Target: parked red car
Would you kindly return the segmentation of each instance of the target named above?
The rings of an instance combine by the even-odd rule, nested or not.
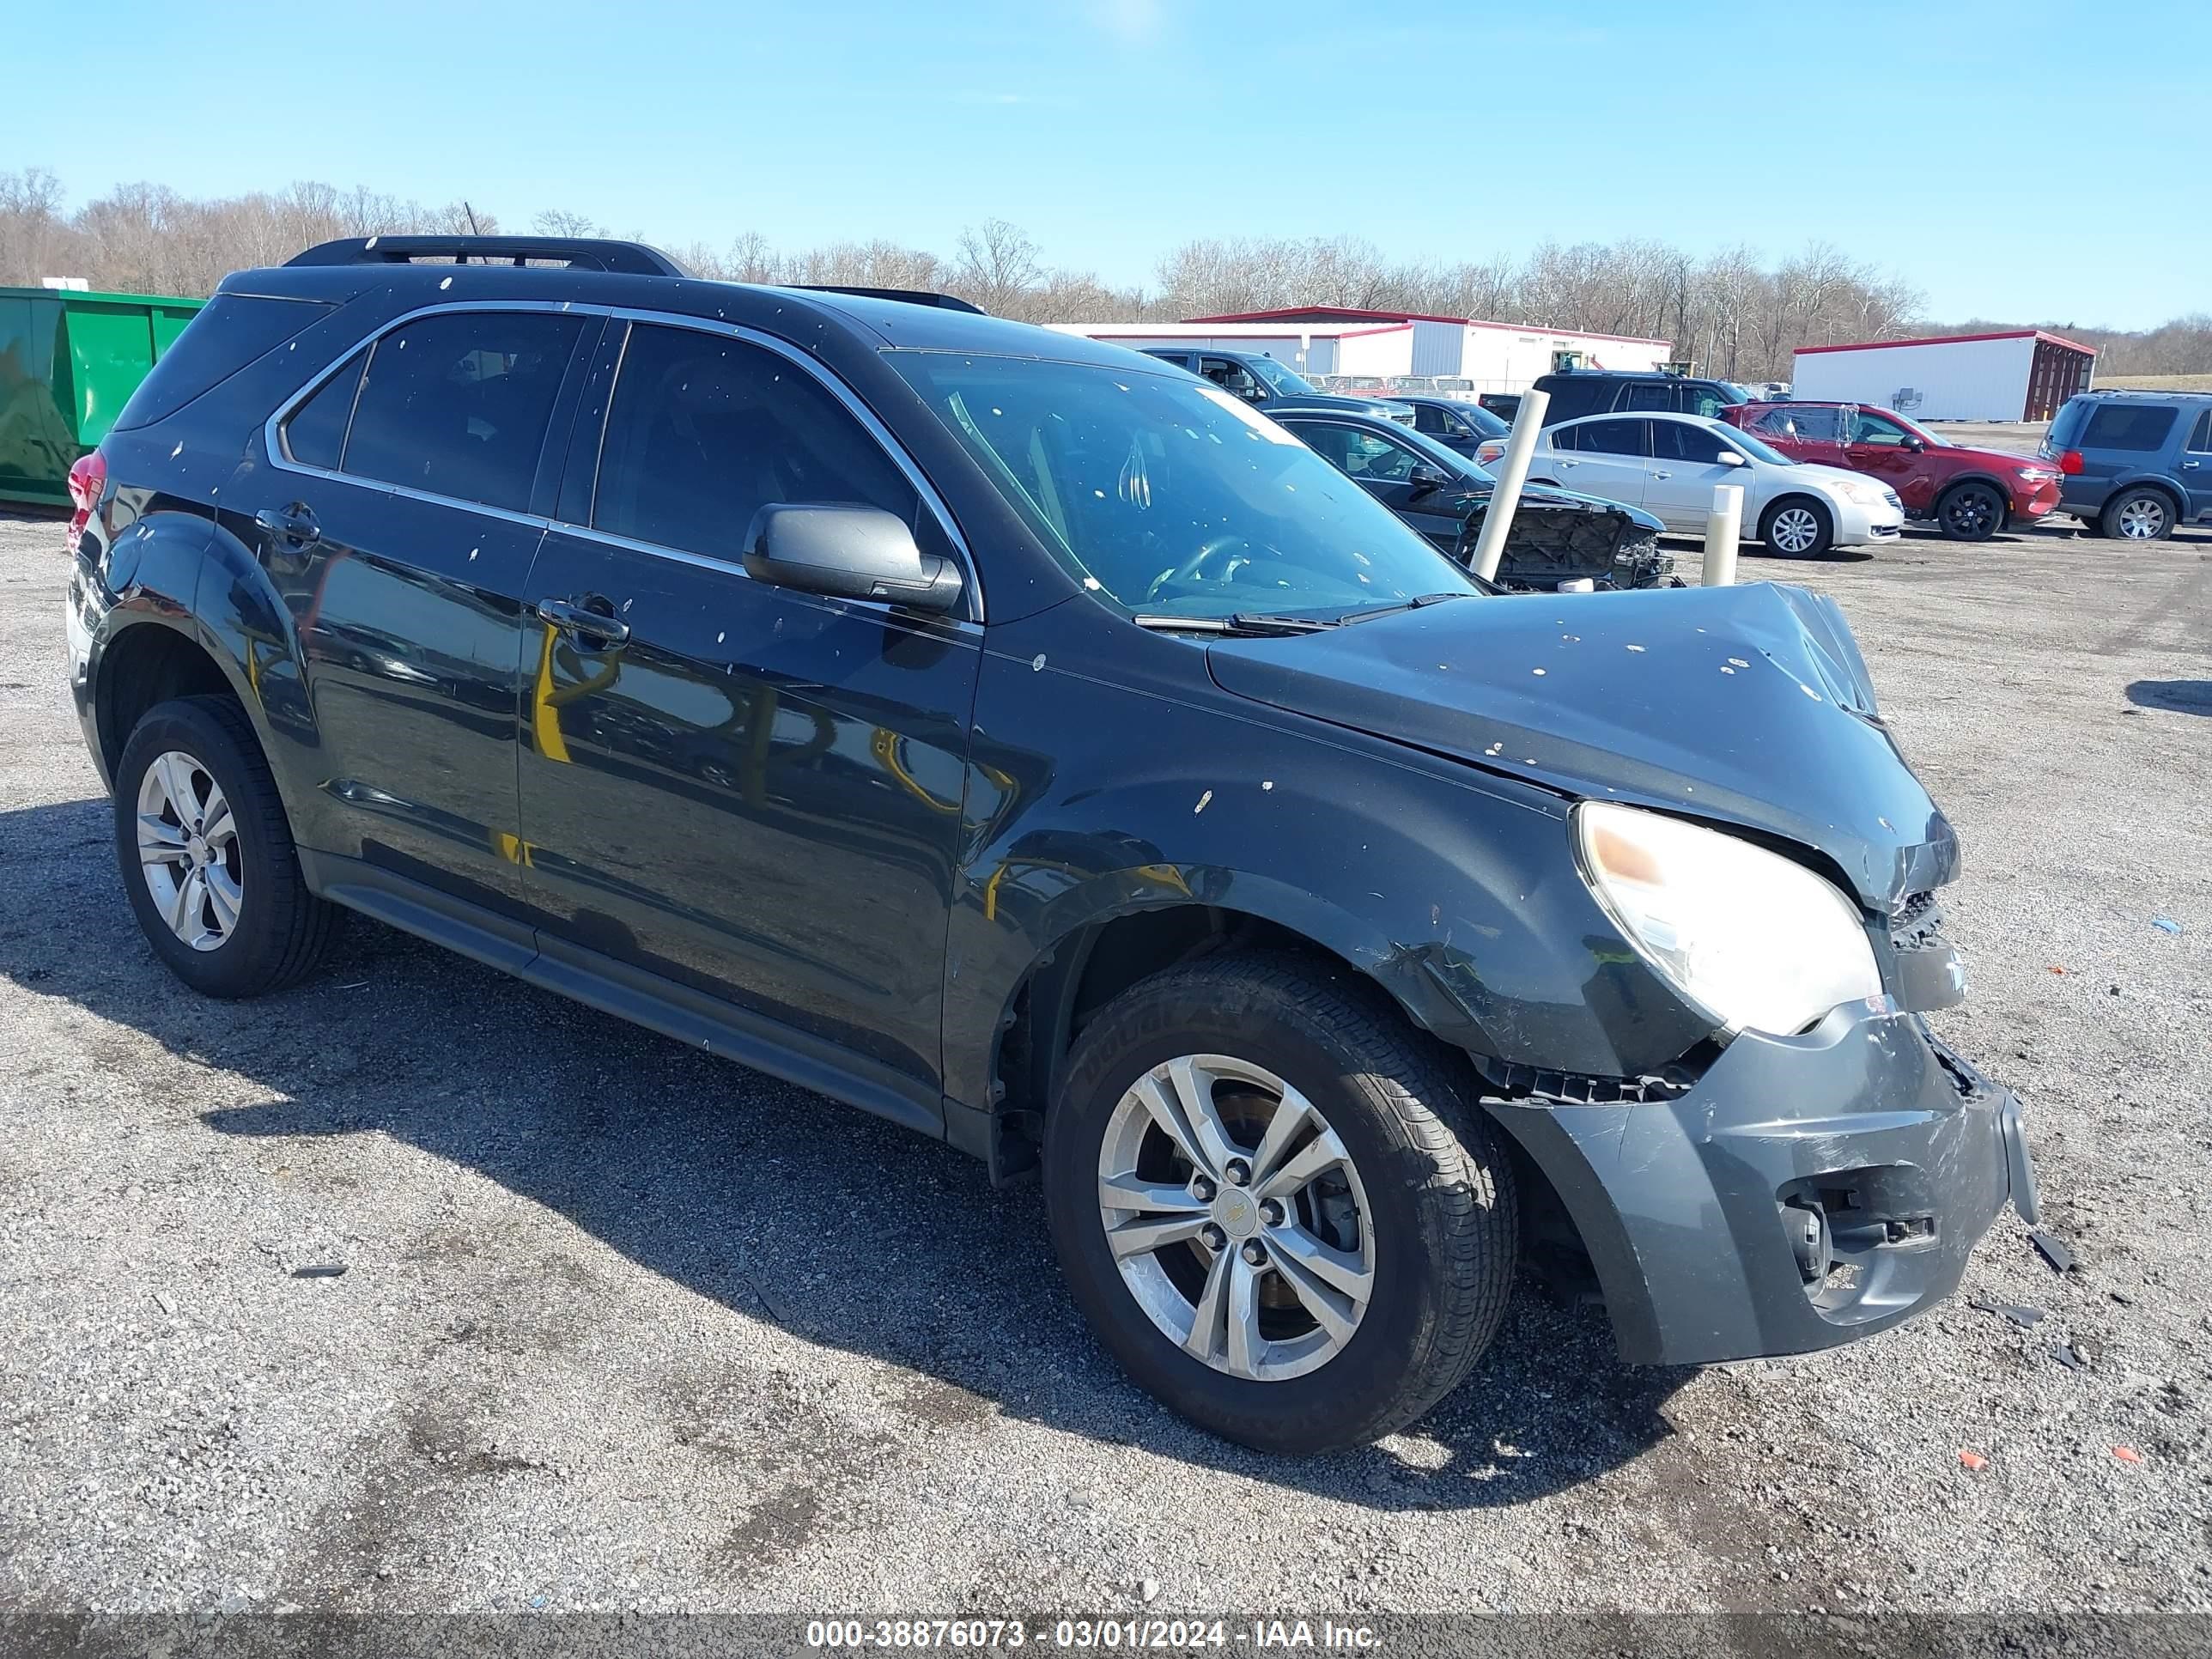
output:
[[[1983,540],[2014,523],[2034,522],[2057,507],[2061,477],[2054,465],[2033,457],[1955,446],[1892,411],[1845,402],[1751,402],[1720,410],[1717,417],[1747,429],[1793,459],[1838,467],[1880,477],[1896,491],[1909,518],[1933,521],[1952,539]]]

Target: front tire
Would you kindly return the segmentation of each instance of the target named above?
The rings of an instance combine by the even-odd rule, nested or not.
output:
[[[1767,509],[1760,525],[1759,538],[1771,553],[1788,557],[1814,558],[1825,556],[1834,544],[1834,520],[1826,506],[1807,496],[1792,495],[1777,501]]]
[[[2172,533],[2176,515],[2172,501],[2161,491],[2150,489],[2135,489],[2118,493],[2102,509],[2099,527],[2105,538],[2134,541],[2161,540]]]
[[[1077,1043],[1047,1126],[1043,1176],[1051,1236],[1075,1299],[1132,1378],[1180,1413],[1222,1437],[1267,1451],[1303,1455],[1370,1440],[1413,1422],[1462,1380],[1494,1334],[1510,1296],[1518,1239],[1511,1171],[1433,1040],[1412,1030],[1384,996],[1345,972],[1284,957],[1226,957],[1166,970],[1128,989],[1091,1019]]]
[[[226,999],[249,999],[292,984],[315,966],[334,931],[337,910],[307,890],[283,805],[250,722],[236,702],[221,696],[197,696],[161,703],[142,718],[125,745],[115,771],[115,842],[118,865],[131,908],[155,953],[178,978],[203,994]]]
[[[1976,543],[1989,539],[2003,526],[2007,514],[2006,502],[1995,489],[1982,483],[1966,483],[1954,487],[1940,498],[1936,509],[1937,520],[1947,538]]]

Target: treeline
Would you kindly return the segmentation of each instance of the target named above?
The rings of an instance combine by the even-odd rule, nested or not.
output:
[[[1923,295],[1899,278],[1822,242],[1775,263],[1745,246],[1701,258],[1650,240],[1541,246],[1528,256],[1421,263],[1393,260],[1369,243],[1349,238],[1191,240],[1164,257],[1149,289],[1115,287],[1088,273],[1054,267],[1021,228],[996,218],[963,231],[948,254],[875,239],[787,251],[749,231],[726,244],[660,245],[699,275],[732,280],[934,289],[961,295],[995,314],[1033,321],[1156,321],[1302,304],[1388,308],[1669,339],[1705,372],[1744,380],[1787,378],[1797,346],[2003,326],[1984,322],[1942,325],[1923,316]],[[492,214],[459,201],[435,205],[312,182],[228,198],[191,199],[160,185],[131,184],[72,210],[50,172],[0,172],[0,284],[30,284],[46,276],[82,276],[96,289],[204,295],[231,270],[280,262],[316,241],[368,234],[491,233],[504,228]],[[2197,313],[2143,332],[2055,325],[2100,348],[2100,376],[2212,372],[2212,317]],[[617,234],[586,216],[557,208],[538,213],[526,228],[546,234]]]

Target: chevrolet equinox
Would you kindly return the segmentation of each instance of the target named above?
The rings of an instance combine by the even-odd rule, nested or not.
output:
[[[1861,653],[1833,601],[1776,585],[1569,597],[1494,595],[1287,431],[1233,396],[1134,352],[991,319],[941,296],[768,289],[700,281],[636,243],[389,237],[330,244],[225,282],[81,467],[68,604],[73,696],[112,798],[123,887],[154,951],[183,982],[216,998],[271,993],[313,967],[345,908],[969,1151],[999,1182],[1036,1176],[1069,1291],[1135,1380],[1207,1429],[1258,1447],[1301,1452],[1371,1438],[1413,1421],[1465,1376],[1498,1328],[1526,1240],[1593,1279],[1627,1360],[1676,1364],[1820,1349],[1889,1327],[1946,1296],[2004,1203],[2035,1209],[2018,1102],[1933,1036],[1923,1017],[1964,995],[1940,907],[1959,848],[1881,717]]]

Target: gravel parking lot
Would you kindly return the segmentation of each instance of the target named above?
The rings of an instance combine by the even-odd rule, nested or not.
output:
[[[1747,555],[1743,577],[1785,576],[1837,593],[1855,623],[1900,740],[1960,829],[1968,869],[1950,908],[1975,975],[1972,1000],[1936,1021],[1948,1039],[2027,1097],[2050,1225],[2081,1261],[2054,1273],[2008,1212],[1979,1250],[1960,1298],[1912,1326],[1833,1354],[1688,1372],[1620,1367],[1600,1315],[1525,1291],[1474,1377],[1417,1431],[1353,1454],[1286,1463],[1224,1446],[1180,1424],[1121,1378],[1076,1318],[1050,1260],[1035,1189],[994,1194],[977,1164],[890,1126],[623,1025],[364,921],[336,969],[289,995],[245,1006],[198,1000],[158,968],[122,901],[101,799],[63,689],[58,521],[0,516],[0,1608],[702,1609],[945,1613],[1169,1611],[2212,1608],[2212,1276],[2204,1270],[2212,1091],[2212,532],[2136,549],[2054,529],[1967,548],[1917,535],[1876,557],[1796,566]],[[2027,1329],[1969,1300],[2041,1309]]]

